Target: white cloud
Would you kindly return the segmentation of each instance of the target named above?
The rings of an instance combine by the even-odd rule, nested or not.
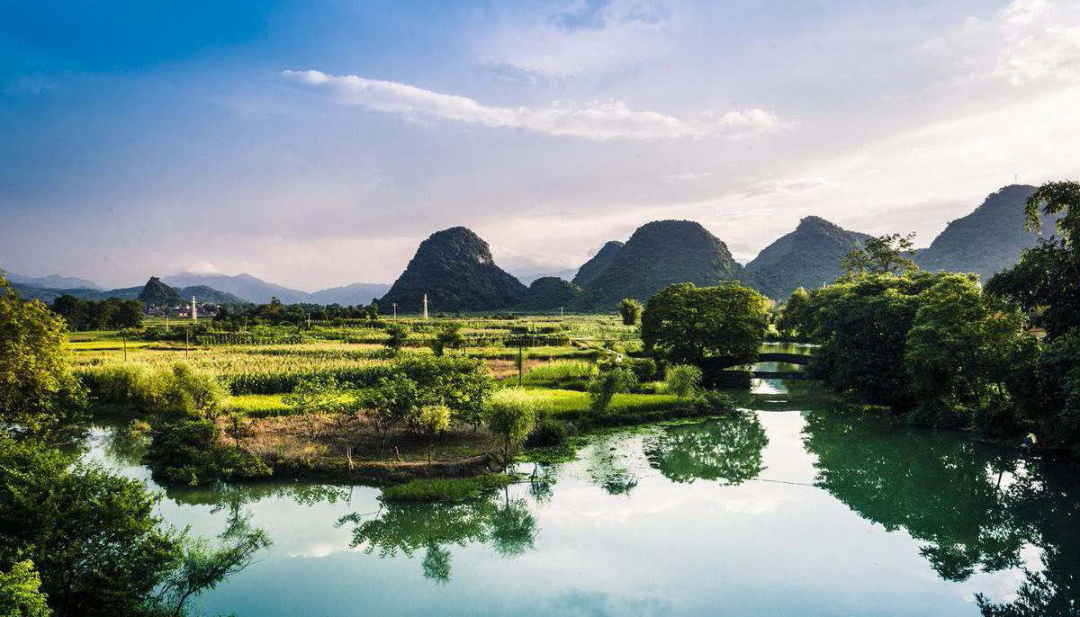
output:
[[[422,116],[470,123],[495,128],[522,129],[559,136],[570,136],[598,140],[621,138],[645,140],[718,136],[732,137],[780,129],[783,125],[775,114],[759,108],[704,114],[698,120],[685,120],[658,112],[632,110],[623,102],[614,100],[583,106],[557,103],[545,108],[487,106],[467,97],[436,92],[397,82],[367,79],[353,75],[337,76],[315,70],[299,71],[286,70],[282,73],[285,79],[301,88],[324,95],[337,103],[361,106],[376,111],[401,114],[409,117]]]
[[[1014,86],[1026,85],[1040,80],[1071,81],[1080,78],[1080,2],[1056,3],[1047,0],[1016,0],[986,19],[971,17],[958,29],[930,42],[926,47],[932,51],[950,57],[965,79],[987,79],[1000,80]]]

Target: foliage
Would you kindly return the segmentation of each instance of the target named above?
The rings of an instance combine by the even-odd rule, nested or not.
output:
[[[622,319],[623,325],[632,326],[637,323],[643,310],[643,305],[637,300],[630,298],[625,298],[619,302],[618,311]]]
[[[528,371],[525,377],[525,384],[554,384],[566,381],[570,381],[590,378],[596,371],[596,365],[590,362],[579,360],[556,360],[536,365]]]
[[[985,292],[1017,303],[1029,316],[1034,325],[1045,328],[1049,336],[1053,337],[1061,334],[1080,323],[1080,251],[1072,250],[1063,240],[1042,240],[1036,246],[1025,251],[1016,265],[995,275],[987,283]]]
[[[624,297],[644,301],[669,285],[683,283],[699,285],[713,285],[720,281],[751,281],[751,275],[732,256],[727,246],[698,223],[690,221],[665,220],[647,223],[636,230],[626,244],[615,252],[609,265],[600,272],[587,284],[582,284],[584,292],[576,305],[576,309],[611,311]]]
[[[1040,215],[1040,206],[1044,215],[1061,215],[1057,222],[1057,229],[1061,231],[1066,244],[1070,245],[1074,251],[1080,251],[1080,183],[1073,181],[1048,182],[1040,187],[1026,200],[1025,208],[1026,228],[1037,231],[1041,228],[1043,221]]]
[[[776,328],[780,335],[790,339],[805,340],[808,334],[800,329],[807,324],[809,318],[806,313],[810,304],[810,295],[805,288],[800,287],[793,291],[790,297],[781,309],[779,317],[776,321]]]
[[[204,485],[221,480],[243,480],[269,476],[273,472],[253,454],[238,447],[226,445],[220,441],[221,430],[210,420],[180,418],[171,421],[158,423],[151,432],[151,443],[144,461],[151,469],[156,480],[164,484]]]
[[[525,311],[556,311],[572,305],[582,293],[582,289],[577,285],[557,277],[540,277],[531,283],[524,297],[516,306],[516,310]]]
[[[628,392],[633,389],[637,382],[635,374],[631,370],[617,365],[605,367],[590,381],[587,390],[589,396],[590,410],[595,414],[601,414],[607,412],[615,395],[622,392]]]
[[[381,494],[382,501],[393,502],[431,503],[437,502],[452,503],[475,498],[488,491],[502,488],[512,483],[513,477],[503,474],[486,474],[469,478],[441,478],[412,480],[407,483],[384,488]]]
[[[680,400],[695,394],[700,386],[703,375],[701,369],[692,365],[675,365],[668,368],[666,372],[666,380],[665,384],[667,392],[672,393]]]
[[[787,297],[798,288],[803,286],[813,288],[832,282],[842,274],[841,260],[871,236],[846,230],[819,217],[809,216],[802,219],[794,231],[781,237],[760,252],[746,267],[753,275],[754,281],[765,296],[776,299]]]
[[[1038,372],[1041,397],[1041,408],[1045,414],[1044,425],[1049,433],[1055,436],[1065,443],[1074,444],[1080,443],[1080,326],[1055,339],[1048,345],[1039,360]]]
[[[502,440],[504,460],[508,462],[515,448],[524,442],[533,429],[538,411],[537,400],[526,391],[519,388],[505,388],[494,393],[488,400],[486,412],[486,422],[488,429]]]
[[[117,365],[105,367],[84,378],[96,402],[119,405],[128,405],[144,414],[166,414],[195,417],[214,418],[221,414],[229,405],[229,393],[213,374],[205,370],[194,369],[188,363],[176,362],[169,366],[155,369],[140,365]]]
[[[139,615],[156,589],[181,558],[182,538],[174,532],[162,530],[155,508],[158,498],[148,493],[141,481],[113,476],[102,468],[73,461],[73,457],[32,442],[0,441],[0,529],[0,570],[6,570],[29,557],[40,572],[41,590],[46,594],[50,607],[59,615]]]
[[[737,413],[696,424],[685,424],[665,427],[661,430],[648,436],[645,445],[645,454],[651,466],[660,471],[663,476],[675,482],[691,483],[699,479],[719,482],[725,485],[735,486],[757,477],[763,468],[762,451],[768,443],[768,438],[756,415],[749,413]]]
[[[81,408],[84,397],[81,387],[70,375],[70,356],[66,345],[64,322],[39,301],[23,301],[0,274],[0,434],[5,429],[32,432],[55,428]]]
[[[642,339],[647,350],[671,362],[701,365],[707,358],[722,357],[738,364],[751,362],[756,358],[768,325],[767,308],[768,302],[762,295],[747,287],[733,284],[711,287],[696,287],[689,282],[670,286],[649,298],[642,320]]]
[[[630,362],[629,367],[633,372],[638,383],[645,383],[651,381],[659,376],[660,368],[655,360],[651,358],[633,358]]]
[[[394,323],[387,326],[386,331],[387,337],[384,343],[387,348],[395,355],[400,352],[406,343],[408,338],[408,332],[405,327],[397,323]]]
[[[905,236],[898,234],[889,234],[865,239],[860,247],[854,249],[841,261],[841,266],[848,275],[877,274],[896,274],[917,269],[915,262],[910,258],[913,254],[913,246],[914,232]]]
[[[53,312],[63,317],[70,331],[140,329],[143,325],[143,304],[137,300],[123,300],[115,297],[98,301],[87,299],[80,299],[68,294],[64,294],[54,300],[50,307]]]
[[[1034,338],[1025,332],[1019,312],[991,306],[985,300],[973,275],[945,275],[921,295],[919,307],[907,336],[904,363],[910,378],[911,390],[918,404],[915,413],[921,424],[940,426],[956,426],[969,423],[971,412],[988,417],[1014,405],[1015,394],[1007,387],[1013,383],[1032,383],[1036,374],[1018,374],[1018,368],[1032,366],[1038,350]]]
[[[488,244],[468,228],[454,227],[433,234],[422,242],[406,269],[379,303],[383,306],[397,305],[399,313],[420,313],[423,299],[427,295],[430,310],[444,312],[498,310],[517,304],[526,295],[526,287],[514,277],[502,270],[495,264]]]
[[[40,590],[40,577],[34,569],[33,562],[29,560],[13,563],[9,572],[0,571],[0,617],[51,617],[52,613],[47,604],[45,595]]]
[[[455,322],[451,322],[441,327],[432,342],[432,350],[436,356],[442,356],[447,349],[454,350],[459,350],[465,347],[466,343],[464,338],[461,333],[461,326]]]
[[[340,413],[348,407],[349,401],[348,397],[335,378],[331,375],[313,375],[303,380],[293,391],[282,398],[284,404],[297,409],[303,413]]]
[[[555,447],[560,446],[566,443],[568,433],[567,428],[565,423],[551,417],[546,413],[542,413],[528,437],[525,445],[531,448],[540,447]]]

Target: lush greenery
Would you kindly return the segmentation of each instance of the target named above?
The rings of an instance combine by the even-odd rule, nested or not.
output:
[[[618,306],[618,310],[622,319],[624,325],[631,326],[636,325],[643,311],[643,305],[637,300],[630,298],[626,298],[621,300]]]
[[[768,300],[756,291],[741,285],[731,284],[712,287],[697,287],[690,282],[670,286],[649,298],[642,319],[641,336],[646,349],[669,362],[701,365],[708,359],[720,359],[735,364],[750,363],[756,358],[768,326]]]
[[[593,257],[580,266],[574,277],[572,282],[582,288],[589,287],[598,275],[602,273],[613,261],[616,255],[625,243],[618,241],[607,241],[598,251]]]
[[[81,299],[65,294],[54,300],[50,307],[53,312],[63,317],[69,331],[140,329],[143,324],[143,304],[137,300],[122,300],[118,298],[110,298],[98,301]]]
[[[580,286],[557,277],[541,277],[531,283],[524,297],[515,308],[520,311],[533,312],[555,312],[572,306],[583,291]]]
[[[162,282],[158,277],[151,277],[145,285],[143,289],[138,296],[138,300],[148,307],[172,307],[180,305],[184,303],[183,299],[176,290]]]

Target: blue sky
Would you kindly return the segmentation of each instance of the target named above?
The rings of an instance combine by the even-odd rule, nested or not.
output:
[[[921,2],[696,2],[669,0],[574,0],[563,2],[26,2],[0,1],[0,266],[19,274],[77,274],[107,285],[126,285],[184,270],[253,274],[306,290],[354,282],[390,282],[400,273],[419,241],[440,228],[467,224],[491,243],[497,262],[514,273],[552,271],[576,266],[608,239],[624,239],[640,224],[662,217],[702,221],[744,261],[810,213],[863,232],[916,231],[922,244],[1003,184],[1080,176],[1080,3],[1048,0]]]

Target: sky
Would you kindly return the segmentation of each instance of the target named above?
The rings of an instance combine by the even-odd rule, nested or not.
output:
[[[467,225],[490,243],[497,263],[514,274],[530,274],[576,268],[608,240],[622,240],[650,220],[673,218],[698,220],[744,262],[810,214],[864,233],[915,232],[920,246],[1003,185],[1080,177],[1080,3],[1074,0],[790,1],[575,0],[543,2],[301,0],[276,2],[193,0],[181,3],[138,0],[0,1],[0,268],[21,274],[82,276],[105,286],[131,285],[181,271],[252,275],[307,291],[356,282],[393,282],[426,236],[450,226]]]

